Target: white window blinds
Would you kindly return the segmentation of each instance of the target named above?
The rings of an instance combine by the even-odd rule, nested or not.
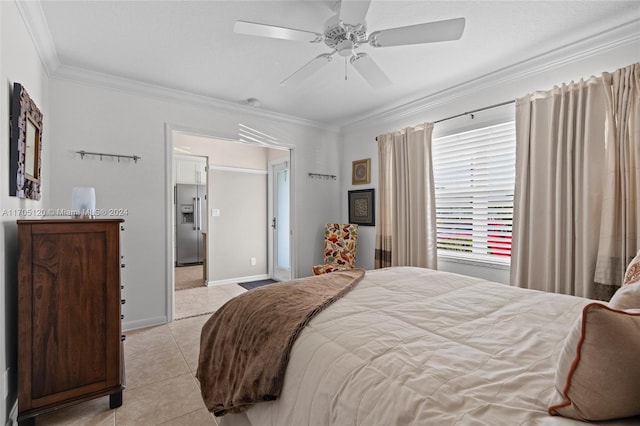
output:
[[[510,260],[515,172],[515,122],[501,124],[439,138],[433,140],[433,153],[437,225],[437,242],[438,254],[493,263],[508,264]]]

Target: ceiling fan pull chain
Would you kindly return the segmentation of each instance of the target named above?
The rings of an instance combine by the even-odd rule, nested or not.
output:
[[[345,69],[345,81],[347,81],[347,58],[345,55],[344,59]]]

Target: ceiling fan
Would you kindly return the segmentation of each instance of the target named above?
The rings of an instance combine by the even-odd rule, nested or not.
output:
[[[348,60],[352,65],[373,88],[386,87],[392,83],[387,76],[368,54],[355,52],[361,45],[367,43],[374,48],[457,40],[462,36],[465,25],[465,18],[459,18],[425,23],[376,31],[368,34],[365,18],[372,0],[341,0],[339,12],[325,23],[325,29],[323,34],[309,31],[238,20],[234,26],[234,32],[240,34],[314,43],[324,42],[333,52],[319,55],[279,83],[283,85],[296,84],[307,78],[319,70],[322,66],[331,61],[336,53]]]

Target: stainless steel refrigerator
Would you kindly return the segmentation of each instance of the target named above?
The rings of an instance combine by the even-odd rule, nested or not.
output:
[[[177,184],[175,188],[176,212],[176,263],[178,266],[203,263],[203,238],[202,234],[206,231],[207,216],[206,185],[182,184]]]

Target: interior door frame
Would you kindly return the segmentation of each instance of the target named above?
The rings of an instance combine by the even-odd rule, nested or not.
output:
[[[209,138],[230,141],[238,143],[245,143],[238,140],[237,135],[229,137],[217,135],[210,131],[175,125],[165,122],[165,187],[165,198],[164,202],[165,210],[165,274],[166,302],[165,309],[167,322],[173,322],[174,315],[175,275],[174,271],[175,259],[175,242],[173,232],[175,217],[175,209],[173,205],[173,187],[174,181],[173,158],[174,153],[173,132],[188,133]],[[290,262],[291,278],[297,277],[297,254],[295,248],[295,238],[296,220],[294,212],[295,200],[295,146],[283,143],[270,148],[277,149],[287,149],[289,153],[290,187]],[[212,232],[213,228],[208,215],[207,224],[208,236]],[[209,257],[212,251],[207,249],[208,276],[211,271]],[[207,173],[207,179],[210,179],[211,174]],[[206,244],[210,244],[209,238]],[[270,247],[267,253],[271,253]]]

